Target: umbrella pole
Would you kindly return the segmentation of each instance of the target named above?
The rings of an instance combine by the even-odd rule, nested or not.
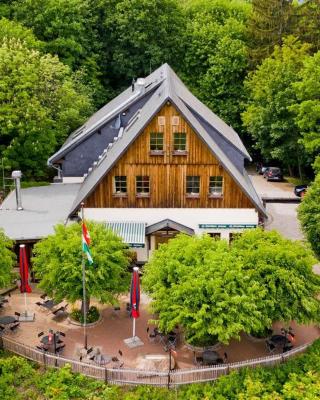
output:
[[[87,339],[86,320],[86,316],[87,312],[86,307],[86,297],[85,278],[86,274],[85,273],[85,264],[84,253],[82,250],[82,276],[83,296],[83,318],[84,324],[83,322],[84,344],[84,348],[87,349]],[[81,208],[82,214],[82,224],[84,221],[84,214],[83,203]]]
[[[27,316],[27,299],[26,292],[24,292],[24,298],[25,312],[25,316]]]
[[[133,338],[135,338],[136,334],[136,318],[133,318]]]

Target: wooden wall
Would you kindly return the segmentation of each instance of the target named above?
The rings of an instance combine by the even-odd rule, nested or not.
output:
[[[253,208],[254,206],[241,189],[221,166],[208,148],[186,122],[178,111],[171,105],[165,105],[117,163],[102,180],[91,195],[85,200],[86,207],[97,207],[101,208],[120,207],[185,208]],[[150,155],[150,150],[149,142],[150,132],[164,132],[164,155]],[[135,178],[138,175],[150,176],[150,198],[137,198],[135,190]],[[209,176],[224,176],[224,192],[222,198],[209,198]],[[187,132],[187,155],[173,155],[173,132]],[[187,198],[186,193],[186,176],[194,176],[200,176],[200,198]],[[127,176],[127,197],[120,197],[113,196],[113,176]],[[179,126],[171,126],[172,116],[179,116]],[[165,116],[165,126],[158,126],[158,116]]]

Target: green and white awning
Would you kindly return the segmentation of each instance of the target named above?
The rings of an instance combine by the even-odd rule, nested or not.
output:
[[[106,225],[109,228],[116,234],[122,238],[124,242],[128,244],[130,247],[139,248],[145,248],[145,233],[146,223],[142,222],[122,222],[114,221],[112,222],[107,222]]]

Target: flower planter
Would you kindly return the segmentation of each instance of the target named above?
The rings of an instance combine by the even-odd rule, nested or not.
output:
[[[101,312],[99,318],[97,321],[90,323],[86,323],[86,327],[93,327],[97,325],[101,322],[103,318]],[[80,326],[84,327],[84,324],[73,319],[69,317],[68,316],[68,321],[71,325]]]
[[[222,343],[218,342],[209,346],[195,346],[187,342],[185,342],[185,346],[190,350],[194,352],[198,352],[200,353],[206,350],[208,350],[215,351],[220,349]]]

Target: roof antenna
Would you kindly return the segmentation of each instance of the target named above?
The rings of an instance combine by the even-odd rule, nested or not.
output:
[[[136,79],[132,78],[132,82],[131,87],[133,93],[135,89],[135,80]]]

